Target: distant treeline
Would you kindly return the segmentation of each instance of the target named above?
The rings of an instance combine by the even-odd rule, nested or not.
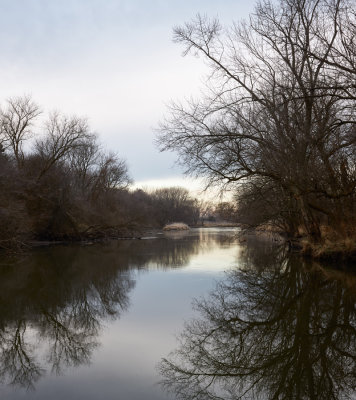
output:
[[[27,243],[31,240],[78,240],[86,238],[129,236],[145,227],[160,227],[169,222],[180,221],[195,225],[199,217],[198,201],[192,198],[186,189],[174,187],[155,190],[149,193],[142,190],[128,190],[131,182],[126,162],[115,153],[103,151],[96,135],[90,129],[86,120],[73,116],[67,116],[57,112],[51,114],[46,118],[42,118],[39,106],[28,96],[8,99],[0,113],[0,248],[11,248]]]

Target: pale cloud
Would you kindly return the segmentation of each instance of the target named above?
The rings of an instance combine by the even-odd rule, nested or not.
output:
[[[57,109],[72,114],[87,116],[93,129],[99,133],[105,147],[127,159],[133,178],[139,181],[155,181],[179,175],[182,171],[174,164],[175,156],[171,154],[160,154],[153,144],[154,136],[153,130],[166,111],[165,104],[171,100],[198,94],[205,71],[205,67],[201,60],[188,57],[183,59],[180,54],[182,49],[171,42],[172,27],[192,18],[199,12],[215,16],[219,14],[222,19],[229,22],[234,17],[246,16],[252,6],[241,0],[208,0],[174,1],[153,0],[149,2],[141,0],[1,0],[0,5],[0,51],[2,55],[0,66],[0,83],[2,98],[29,92],[46,111]]]

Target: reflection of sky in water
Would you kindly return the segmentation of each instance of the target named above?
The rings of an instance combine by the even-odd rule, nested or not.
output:
[[[27,391],[17,387],[1,386],[1,399],[114,399],[133,400],[140,399],[170,399],[155,383],[159,380],[155,367],[159,360],[176,346],[175,335],[183,328],[183,321],[192,318],[194,314],[191,308],[192,298],[204,295],[214,286],[214,281],[222,278],[222,273],[235,263],[238,252],[236,242],[226,239],[215,229],[209,230],[194,231],[181,238],[162,239],[121,243],[104,246],[81,247],[76,254],[75,248],[64,248],[62,254],[60,248],[40,250],[38,264],[42,263],[42,267],[34,266],[35,261],[30,259],[34,277],[42,274],[44,260],[52,260],[54,265],[45,268],[61,268],[64,262],[70,262],[71,266],[60,279],[65,292],[65,284],[73,285],[68,292],[70,299],[63,309],[66,298],[56,294],[61,304],[51,301],[51,290],[43,298],[29,290],[29,312],[26,307],[14,309],[14,317],[20,317],[22,312],[33,319],[32,328],[26,330],[26,337],[36,349],[36,360],[48,371],[35,383],[36,391]],[[51,374],[48,358],[48,349],[53,343],[53,338],[45,335],[50,331],[44,321],[41,334],[37,322],[43,318],[37,302],[49,298],[49,309],[57,316],[73,310],[73,302],[79,300],[81,291],[92,300],[87,302],[94,319],[99,321],[97,335],[86,339],[98,342],[98,347],[94,348],[89,359],[91,364],[83,363],[63,367],[61,375]],[[130,287],[123,285],[129,306],[111,317],[103,311],[101,303],[107,295],[109,304],[116,288],[112,282],[118,270],[123,278],[134,282]],[[50,275],[55,292],[56,278]],[[62,321],[69,323],[70,317],[63,317]],[[24,264],[19,275],[24,274]],[[165,263],[172,263],[171,269]],[[135,262],[140,268],[135,269]]]

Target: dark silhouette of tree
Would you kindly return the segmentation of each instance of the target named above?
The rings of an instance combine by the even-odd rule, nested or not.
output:
[[[354,48],[355,15],[353,4],[345,0],[281,0],[277,2],[259,1],[248,21],[234,24],[230,29],[223,29],[219,21],[198,15],[196,19],[174,30],[174,40],[184,45],[184,54],[191,53],[202,57],[211,69],[205,95],[186,104],[172,103],[169,116],[161,125],[157,140],[160,150],[175,151],[187,173],[206,177],[209,184],[236,185],[238,194],[244,195],[241,201],[246,206],[244,187],[248,184],[247,193],[260,198],[259,213],[262,223],[270,217],[270,223],[286,218],[283,225],[291,228],[290,234],[295,234],[295,227],[301,227],[311,243],[323,241],[321,225],[326,225],[340,237],[353,237],[356,178],[355,173],[355,147]],[[273,213],[270,207],[277,195],[280,199]]]

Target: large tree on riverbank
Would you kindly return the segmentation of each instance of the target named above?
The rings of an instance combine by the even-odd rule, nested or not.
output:
[[[283,214],[291,231],[301,226],[315,242],[321,239],[320,224],[325,223],[343,235],[355,220],[355,154],[356,132],[355,103],[356,43],[354,37],[356,19],[352,1],[342,0],[281,0],[277,3],[265,0],[257,4],[248,21],[238,23],[228,29],[223,29],[218,21],[199,16],[191,22],[174,30],[175,41],[185,45],[185,54],[191,53],[203,56],[211,71],[204,97],[184,105],[176,103],[171,105],[169,117],[162,123],[158,140],[160,149],[178,151],[180,162],[187,167],[187,172],[207,177],[209,184],[222,183],[243,184],[238,191],[242,194],[248,182],[249,199],[259,197],[275,204],[275,208],[270,212],[263,200],[259,206],[267,209],[263,219],[270,220],[281,210],[294,210]],[[273,196],[281,200],[274,203]]]

